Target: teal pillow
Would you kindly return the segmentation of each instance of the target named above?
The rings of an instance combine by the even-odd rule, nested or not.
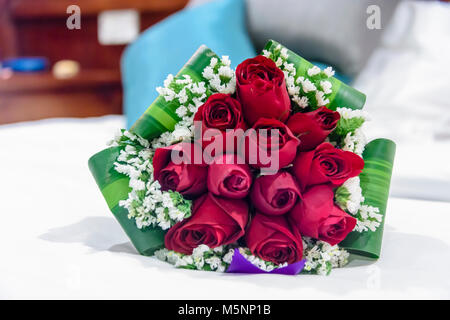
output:
[[[204,44],[210,48],[219,55],[228,55],[234,67],[245,59],[257,55],[246,30],[245,17],[245,0],[221,0],[212,2],[199,6],[185,9],[171,16],[146,30],[134,43],[127,47],[122,58],[122,77],[124,92],[124,109],[128,129],[140,117],[157,96],[156,87],[161,86],[169,73],[176,74],[187,61],[200,45]]]

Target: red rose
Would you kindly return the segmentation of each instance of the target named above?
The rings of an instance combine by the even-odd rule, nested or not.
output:
[[[252,166],[258,168],[270,168],[274,172],[290,164],[294,160],[300,141],[296,138],[285,124],[275,119],[261,118],[253,125],[252,130],[248,130],[245,136],[241,147],[246,156],[247,162]],[[278,130],[277,135],[275,130]]]
[[[265,175],[258,177],[255,181],[250,194],[252,202],[257,210],[264,214],[271,215],[280,215],[284,214],[293,208],[297,201],[301,197],[299,188],[295,180],[288,172],[281,171],[273,175]]]
[[[294,135],[300,139],[301,143],[301,151],[309,151],[313,149],[325,140],[328,135],[334,130],[340,118],[340,114],[325,107],[321,107],[314,111],[303,113],[297,112],[289,118],[287,125]]]
[[[221,155],[215,158],[212,164],[209,164],[207,182],[208,190],[214,194],[220,196],[227,198],[240,199],[246,197],[252,184],[253,177],[249,167],[236,155],[229,154],[225,155]]]
[[[292,171],[298,182],[302,190],[309,186],[326,183],[330,183],[337,187],[342,184],[348,179],[359,175],[364,167],[364,160],[359,156],[352,152],[340,150],[334,147],[329,143],[323,143],[314,150],[306,152],[299,152],[293,163]]]
[[[194,117],[194,121],[202,121],[202,144],[204,148],[219,137],[223,139],[222,144],[224,150],[230,150],[234,152],[236,149],[237,144],[233,137],[233,130],[238,129],[246,129],[246,125],[242,113],[241,105],[239,101],[226,94],[217,93],[210,96],[206,102],[206,103],[200,106]],[[226,140],[228,136],[231,143],[231,145],[227,145]]]
[[[278,264],[286,263],[291,264],[301,260],[303,253],[303,248],[301,236],[297,229],[291,228],[284,217],[278,216],[269,217],[259,213],[256,213],[247,229],[245,238],[247,246],[253,254],[265,260]]]
[[[253,125],[259,118],[272,118],[277,119],[283,122],[288,119],[291,109],[291,102],[286,88],[284,74],[276,65],[272,60],[262,56],[257,57],[245,60],[237,66],[236,73],[237,96],[243,106],[244,115],[248,125]]]
[[[183,142],[168,147],[158,148],[155,152],[153,159],[154,179],[159,181],[162,191],[172,190],[176,191],[188,198],[192,198],[197,196],[206,192],[206,187],[207,167],[201,163],[202,149],[196,144]],[[200,164],[195,164],[195,162],[200,162]]]
[[[297,227],[302,235],[327,242],[332,245],[334,245],[344,240],[348,233],[352,231],[356,224],[356,219],[345,212],[335,205],[333,187],[330,185],[319,185],[309,188],[303,195],[303,200],[296,205],[289,214],[289,218],[292,224]]]
[[[193,250],[200,245],[204,244],[211,248],[232,243],[236,241],[244,234],[244,230],[248,220],[248,206],[245,200],[229,199],[225,199],[214,196],[212,193],[208,193],[194,201],[191,217],[176,224],[169,230],[165,237],[165,248],[186,254],[191,254]]]

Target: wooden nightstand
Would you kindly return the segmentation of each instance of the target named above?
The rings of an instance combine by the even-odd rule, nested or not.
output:
[[[26,74],[16,73],[8,80],[0,80],[0,124],[54,117],[83,117],[98,116],[108,114],[120,114],[122,110],[122,93],[119,71],[106,69],[100,70],[90,69],[82,71],[75,77],[68,79],[57,79],[49,72]]]
[[[120,114],[122,110],[122,93],[120,77],[120,58],[126,45],[101,45],[98,40],[98,15],[105,10],[134,9],[139,13],[140,32],[185,6],[188,0],[104,0],[100,1],[86,0],[0,0],[0,60],[17,56],[42,56],[47,58],[51,65],[60,60],[69,59],[79,62],[81,69],[78,75],[70,79],[56,79],[49,71],[40,73],[14,73],[10,79],[0,79],[0,124],[53,117],[87,117],[108,114]],[[66,21],[69,16],[65,9],[74,3],[81,8],[81,30],[69,30],[66,25]]]

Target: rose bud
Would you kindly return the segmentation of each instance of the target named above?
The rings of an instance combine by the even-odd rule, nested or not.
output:
[[[231,199],[225,199],[214,196],[212,193],[208,193],[194,201],[191,217],[176,224],[169,230],[165,237],[165,248],[186,254],[191,254],[193,250],[201,244],[204,244],[211,248],[232,243],[236,241],[244,234],[244,230],[248,220],[248,206],[245,200]]]
[[[340,150],[334,147],[329,143],[323,143],[314,150],[306,152],[299,152],[293,163],[292,172],[296,178],[302,190],[307,187],[319,184],[328,183],[338,186],[342,184],[348,179],[359,175],[364,167],[364,160],[359,156],[352,152]]]
[[[246,125],[244,119],[240,102],[227,94],[216,93],[210,96],[206,102],[201,106],[199,108],[194,117],[194,121],[201,121],[202,131],[202,146],[204,148],[220,137],[222,140],[221,144],[224,150],[220,150],[221,154],[225,150],[230,150],[231,152],[235,152],[238,144],[233,135],[234,130],[239,129],[246,130]],[[227,137],[230,141],[227,146]]]
[[[201,162],[202,152],[201,147],[196,144],[183,142],[168,147],[158,148],[155,152],[153,159],[154,179],[158,181],[161,186],[161,190],[165,191],[169,190],[176,191],[188,198],[193,198],[206,192],[206,187],[207,167]]]
[[[292,115],[288,120],[287,125],[294,135],[300,139],[301,143],[301,151],[309,151],[313,149],[325,140],[328,135],[334,130],[340,118],[340,114],[325,107],[321,107],[318,109],[310,112],[302,113],[299,112]]]
[[[257,178],[256,178],[250,194],[251,200],[257,210],[258,210],[262,213],[269,215],[281,215],[291,210],[296,203],[301,197],[299,188],[295,180],[292,175],[285,171],[281,171],[273,175],[263,175]]]
[[[289,218],[293,226],[297,227],[302,235],[327,242],[331,245],[335,245],[345,239],[348,233],[352,231],[356,224],[356,219],[345,212],[335,205],[333,187],[330,185],[318,185],[310,188],[303,195],[303,200],[294,207],[289,214]]]
[[[240,199],[246,197],[252,184],[253,177],[249,167],[245,162],[236,155],[232,154],[228,154],[224,155],[221,155],[215,158],[212,164],[209,165],[208,169],[207,186],[209,191],[213,194],[227,198]]]
[[[255,58],[247,59],[237,66],[236,73],[237,96],[243,106],[243,110],[245,118],[248,124],[253,125],[259,118],[273,118],[285,122],[289,117],[291,110],[291,102],[286,87],[284,73],[276,65],[272,60],[262,56],[256,56]]]
[[[284,216],[269,217],[257,212],[251,221],[247,229],[245,237],[246,243],[251,252],[262,259],[268,261],[278,264],[286,263],[291,264],[301,260],[303,253],[303,248],[301,236],[297,229],[290,227]]]
[[[296,138],[285,124],[275,119],[260,118],[246,134],[241,145],[241,152],[245,152],[247,163],[253,167],[270,169],[269,171],[277,172],[279,169],[291,164],[295,157],[300,141]]]

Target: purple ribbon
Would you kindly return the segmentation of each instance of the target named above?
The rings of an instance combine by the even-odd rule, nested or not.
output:
[[[240,253],[238,248],[236,248],[231,262],[226,272],[229,273],[250,273],[254,274],[259,273],[268,273],[290,275],[296,275],[302,271],[304,267],[306,260],[304,259],[300,261],[288,265],[280,268],[276,268],[271,271],[266,271],[259,268],[253,264],[249,261]]]

